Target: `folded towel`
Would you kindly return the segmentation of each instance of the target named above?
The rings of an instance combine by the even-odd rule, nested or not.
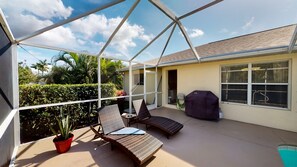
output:
[[[123,128],[119,130],[115,131],[109,134],[118,135],[126,135],[130,134],[137,135],[142,135],[146,133],[145,131],[135,128],[131,127],[127,127]]]

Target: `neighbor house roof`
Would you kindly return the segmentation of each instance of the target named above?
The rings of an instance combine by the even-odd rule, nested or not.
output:
[[[290,25],[273,29],[263,31],[245,35],[223,40],[210,43],[195,47],[202,61],[207,61],[214,60],[222,58],[222,59],[235,58],[235,57],[231,55],[239,55],[236,58],[240,57],[249,56],[261,55],[270,51],[272,51],[268,53],[277,53],[281,51],[285,51],[290,43],[293,34],[296,27],[296,24]],[[175,64],[182,64],[198,62],[195,56],[191,50],[188,49],[168,55],[162,57],[160,61],[159,66],[167,66]],[[158,59],[153,59],[146,62],[148,64],[156,64],[158,61]],[[143,69],[143,65],[137,64],[133,66],[134,69],[138,67]],[[123,71],[129,70],[128,68],[124,68]]]

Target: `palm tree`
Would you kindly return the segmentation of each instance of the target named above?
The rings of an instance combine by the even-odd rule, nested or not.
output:
[[[95,57],[85,55],[81,54],[79,55],[75,53],[64,52],[60,52],[59,55],[54,58],[53,61],[55,64],[60,61],[64,63],[64,67],[67,71],[68,74],[64,74],[69,76],[70,77],[72,81],[71,82],[76,84],[83,83],[93,83],[94,81],[94,75],[96,74],[97,62],[97,58]]]
[[[37,75],[39,75],[39,63],[35,63],[37,64],[32,64],[30,67],[37,70]]]
[[[106,83],[111,82],[117,85],[117,86],[120,90],[123,80],[123,75],[120,74],[118,70],[124,67],[124,66],[121,61],[115,61],[108,59],[106,59],[102,58],[100,62],[101,62],[101,79],[102,83]]]
[[[36,63],[31,65],[30,67],[37,70],[38,75],[39,77],[39,72],[41,71],[42,73],[42,77],[44,73],[44,72],[48,71],[49,67],[47,66],[51,64],[46,62],[48,61],[46,59],[44,60],[38,60],[40,61]]]
[[[37,66],[39,66],[39,69],[42,73],[42,77],[45,71],[46,72],[47,72],[49,68],[49,67],[47,66],[51,64],[46,62],[48,61],[46,59],[42,61],[43,60],[39,60],[39,63],[37,63]]]
[[[75,84],[88,83],[97,83],[97,57],[89,56],[81,54],[72,53],[66,52],[60,52],[52,61],[54,62],[54,66],[52,70],[51,74],[56,76],[50,76],[50,81],[54,83],[64,83],[66,82]],[[122,61],[115,61],[103,58],[102,58],[100,63],[101,65],[101,82],[106,83],[111,82],[115,84],[120,88],[123,80],[123,76],[119,74],[118,70],[123,67]],[[62,66],[57,65],[58,62],[63,62]]]

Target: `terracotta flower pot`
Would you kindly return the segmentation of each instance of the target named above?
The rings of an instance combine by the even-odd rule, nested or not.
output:
[[[58,153],[64,153],[68,151],[70,149],[71,145],[74,135],[72,134],[70,134],[70,137],[68,139],[64,140],[63,141],[60,137],[59,139],[59,136],[54,138],[53,141],[55,145],[56,149]]]

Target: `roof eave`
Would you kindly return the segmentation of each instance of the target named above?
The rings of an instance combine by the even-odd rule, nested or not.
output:
[[[281,47],[276,47],[261,49],[251,50],[247,51],[230,53],[226,54],[214,55],[213,56],[201,57],[201,62],[206,62],[223,60],[227,60],[234,59],[251,57],[267,55],[272,54],[288,53],[287,50],[288,46],[279,46]],[[194,58],[190,59],[176,61],[165,63],[161,63],[160,62],[159,67],[163,67],[177,65],[190,64],[197,63],[196,59]],[[295,46],[293,50],[297,50],[297,46]]]

